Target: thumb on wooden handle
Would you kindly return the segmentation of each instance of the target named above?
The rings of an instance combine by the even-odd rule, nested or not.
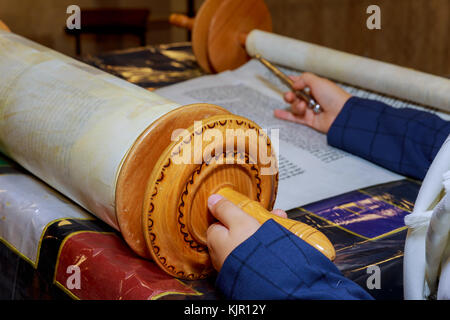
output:
[[[280,217],[272,214],[263,207],[259,202],[251,200],[247,197],[229,187],[225,187],[216,192],[216,193],[221,195],[239,207],[245,212],[253,217],[262,224],[271,218],[290,231],[315,248],[332,261],[335,257],[335,251],[333,245],[323,233],[316,229],[306,224],[290,219]]]

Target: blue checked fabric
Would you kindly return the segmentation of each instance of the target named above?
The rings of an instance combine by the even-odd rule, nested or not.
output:
[[[400,174],[421,180],[423,179],[432,161],[443,143],[450,133],[450,122],[444,120],[438,116],[431,113],[409,108],[393,108],[381,102],[355,97],[351,97],[346,103],[331,127],[327,135],[328,143],[333,146],[349,152]]]
[[[342,299],[350,300],[359,299],[373,299],[370,295],[354,282],[344,277],[332,262],[316,249],[271,219],[263,224],[251,237],[239,245],[226,259],[216,280],[216,285],[227,299],[248,300],[258,300],[269,299],[273,300],[286,299],[325,299],[329,300]]]

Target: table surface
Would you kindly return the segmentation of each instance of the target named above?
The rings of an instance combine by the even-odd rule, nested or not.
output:
[[[41,238],[38,264],[32,265],[0,238],[0,298],[5,299],[216,299],[223,298],[214,288],[215,277],[197,281],[180,281],[166,274],[152,262],[137,257],[127,246],[119,233],[94,217],[88,220],[66,219],[48,225]],[[411,212],[420,187],[420,182],[406,179],[399,181],[357,190],[288,211],[288,217],[319,228],[334,244],[337,255],[334,262],[346,277],[353,280],[369,292],[375,299],[403,299],[403,249],[407,231],[403,221],[405,215]],[[196,63],[189,42],[136,48],[86,57],[83,61],[149,90],[204,75]],[[82,256],[83,274],[81,289],[70,288],[67,267],[80,262]],[[24,173],[23,169],[6,159],[0,157],[0,174]],[[380,288],[370,288],[372,265],[380,267]]]

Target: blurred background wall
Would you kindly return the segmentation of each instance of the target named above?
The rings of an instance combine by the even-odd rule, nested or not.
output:
[[[187,40],[187,32],[178,28],[171,27],[167,20],[171,12],[187,12],[187,1],[183,0],[58,0],[0,0],[0,17],[8,26],[14,32],[71,56],[75,55],[75,41],[74,37],[66,34],[64,30],[66,19],[70,16],[66,12],[67,6],[75,4],[82,9],[103,8],[148,8],[151,12],[148,24],[147,43],[153,44]],[[82,54],[93,54],[109,50],[139,46],[139,39],[130,35],[88,35],[82,35]]]
[[[274,32],[344,51],[444,76],[450,76],[450,0],[265,0],[273,16]],[[186,31],[169,25],[167,19],[171,12],[187,12],[190,4],[196,11],[204,0],[12,0],[0,0],[0,17],[15,32],[69,55],[75,55],[75,39],[64,32],[64,28],[67,17],[66,7],[74,3],[83,9],[108,7],[121,8],[147,8],[152,11],[148,24],[147,43],[152,44],[176,42],[188,40]],[[82,35],[83,54],[94,54],[110,50],[138,46],[139,42],[134,36]],[[367,30],[366,25],[367,14],[365,9],[372,4],[377,4],[381,9],[381,30]]]
[[[274,32],[344,51],[444,76],[450,76],[450,0],[265,0],[272,14],[274,27]],[[381,30],[369,30],[366,26],[366,21],[369,16],[366,12],[367,6],[377,4],[381,10]]]

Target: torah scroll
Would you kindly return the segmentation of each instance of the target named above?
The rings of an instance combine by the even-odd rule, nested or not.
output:
[[[268,60],[277,64],[299,70],[309,71],[324,77],[402,99],[418,103],[427,106],[450,112],[450,80],[444,78],[383,62],[347,53],[294,39],[259,30],[253,30],[248,35],[245,43],[247,51],[251,57],[259,54]]]
[[[208,277],[213,271],[206,243],[206,231],[212,221],[207,206],[207,197],[213,193],[225,194],[245,211],[262,222],[274,217],[269,213],[275,201],[278,182],[276,159],[270,141],[264,131],[253,121],[233,114],[221,107],[206,103],[181,105],[7,31],[0,31],[0,151],[16,161],[29,171],[119,231],[133,250],[141,256],[151,258],[166,272],[179,278],[196,279]],[[305,240],[315,246],[332,260],[335,248],[323,234],[300,222],[284,219],[280,223]]]

